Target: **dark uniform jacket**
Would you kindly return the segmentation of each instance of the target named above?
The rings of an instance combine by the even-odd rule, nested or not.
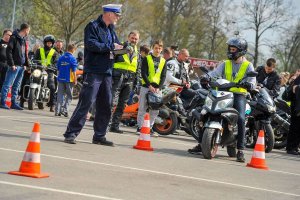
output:
[[[2,68],[6,68],[8,67],[7,62],[6,50],[8,43],[1,39],[0,44],[0,70],[1,72]]]
[[[6,49],[7,63],[10,66],[21,66],[23,65],[28,66],[28,54],[26,46],[26,40],[19,35],[19,31],[17,30],[15,31],[14,31],[8,43],[8,45]],[[23,51],[25,52],[23,56]]]
[[[269,74],[266,73],[264,67],[265,66],[260,66],[255,70],[259,73],[258,74],[256,78],[258,83],[262,84],[271,92],[269,92],[272,97],[274,97],[278,96],[280,89],[280,78],[276,71],[274,71]]]
[[[107,27],[102,19],[102,15],[100,15],[97,20],[92,21],[85,27],[84,34],[84,73],[97,73],[111,75],[113,67],[114,62],[114,58],[111,58],[110,52],[114,49],[114,43],[119,43],[119,41],[114,30],[114,26],[112,24]],[[108,37],[109,34],[112,37]]]

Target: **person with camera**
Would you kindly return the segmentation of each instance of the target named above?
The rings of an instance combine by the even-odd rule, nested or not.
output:
[[[247,52],[247,41],[241,38],[232,38],[227,41],[228,48],[227,55],[228,59],[224,62],[219,65],[215,70],[209,73],[210,77],[221,77],[231,82],[235,82],[236,83],[240,81],[245,77],[248,72],[254,71],[253,64],[246,59],[245,55]],[[244,154],[243,152],[245,145],[245,120],[246,98],[247,90],[255,89],[256,83],[256,77],[251,78],[249,76],[246,81],[242,83],[244,87],[232,88],[229,90],[234,93],[234,104],[233,106],[239,113],[237,125],[238,124],[237,149],[238,149],[237,156],[237,162],[245,162]],[[201,147],[202,137],[199,137],[199,144],[195,147],[193,149],[189,149],[188,152],[193,154],[201,152]]]
[[[54,108],[55,104],[54,102],[55,98],[55,94],[56,86],[54,74],[57,72],[53,69],[56,69],[56,64],[59,57],[59,55],[55,49],[54,50],[55,39],[53,35],[46,35],[43,40],[44,46],[45,47],[40,48],[36,51],[34,59],[40,62],[40,64],[46,67],[47,67],[46,70],[48,74],[47,87],[49,88],[50,92],[50,99],[47,105],[50,107],[50,112],[54,112]]]
[[[137,124],[138,124],[137,133],[139,133],[142,126],[147,109],[149,110],[150,118],[150,122],[151,134],[154,134],[152,130],[153,125],[155,120],[159,113],[159,108],[155,107],[151,107],[151,104],[147,101],[147,96],[150,95],[154,98],[161,98],[162,94],[161,90],[165,81],[167,68],[165,59],[161,55],[163,48],[163,43],[160,39],[154,42],[152,47],[153,53],[147,56],[143,59],[141,68],[142,84],[140,91],[139,107],[138,111]]]
[[[116,55],[115,62],[113,67],[112,76],[112,91],[113,103],[112,103],[114,111],[112,115],[110,130],[112,132],[119,133],[123,133],[123,131],[119,129],[119,124],[126,104],[129,99],[131,90],[133,90],[135,81],[137,77],[137,72],[139,56],[137,45],[139,40],[139,31],[131,31],[128,36],[128,41],[124,43],[123,48],[128,49],[128,53],[121,55]]]

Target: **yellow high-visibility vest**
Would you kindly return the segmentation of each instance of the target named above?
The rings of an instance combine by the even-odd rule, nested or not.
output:
[[[160,62],[156,71],[155,72],[155,67],[152,56],[151,55],[147,55],[149,56],[146,56],[147,60],[149,73],[148,78],[148,79],[150,83],[154,83],[158,85],[160,84],[160,80],[161,74],[165,65],[166,60],[162,57],[160,57]],[[142,78],[142,84],[145,84],[145,82]]]
[[[235,78],[236,79],[233,79],[232,74],[232,69],[233,69],[232,65],[232,61],[230,60],[226,60],[225,63],[225,74],[226,80],[230,81],[231,82],[238,83],[245,75],[248,67],[250,63],[249,61],[244,61],[241,65],[239,70]],[[232,93],[246,94],[247,92],[247,90],[243,88],[232,87],[229,91],[234,92]]]
[[[124,60],[124,62],[117,62],[114,64],[114,68],[117,69],[127,70],[135,73],[137,71],[138,59],[138,51],[136,46],[135,45],[134,51],[135,55],[132,59],[132,61],[130,61],[128,54],[126,54],[122,55],[122,56]]]
[[[55,49],[51,48],[47,56],[47,59],[45,55],[45,50],[44,48],[40,48],[41,63],[43,66],[47,66],[52,64],[52,58],[55,52]]]

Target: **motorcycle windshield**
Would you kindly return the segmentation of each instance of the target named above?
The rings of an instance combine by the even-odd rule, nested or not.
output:
[[[269,104],[267,105],[272,105],[273,107],[274,103],[271,97],[268,92],[265,88],[261,88],[259,94],[260,95],[263,100],[264,98],[265,103]]]

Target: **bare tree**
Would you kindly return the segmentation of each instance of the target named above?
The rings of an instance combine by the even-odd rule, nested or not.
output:
[[[107,3],[105,1],[93,0],[46,0],[48,1],[40,0],[33,0],[35,6],[42,10],[42,11],[48,15],[51,15],[51,19],[54,27],[56,28],[58,33],[61,32],[65,40],[67,45],[72,41],[76,35],[82,36],[83,31],[84,27],[88,22],[88,21],[97,17],[101,11],[101,4]]]
[[[283,0],[253,0],[251,1],[245,0],[243,4],[243,11],[245,14],[245,21],[248,29],[255,31],[255,40],[254,61],[253,63],[255,67],[258,61],[260,40],[262,36],[266,31],[271,30],[275,30],[283,25],[288,19],[288,10],[283,4]]]
[[[278,58],[280,62],[283,66],[282,65],[282,70],[291,72],[299,68],[300,64],[300,18],[297,25],[296,23],[296,26],[288,27],[290,28],[286,29],[282,35],[283,40],[272,46],[272,49],[274,53]]]

